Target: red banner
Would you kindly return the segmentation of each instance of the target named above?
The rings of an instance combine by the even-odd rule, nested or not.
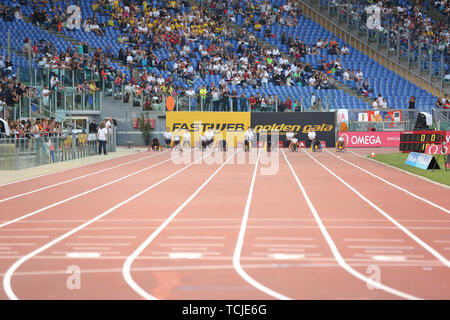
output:
[[[425,153],[428,154],[435,155],[446,154],[450,154],[450,146],[448,145],[442,146],[444,145],[436,144],[430,144],[426,146]]]
[[[400,143],[400,131],[394,131],[390,132],[339,132],[337,137],[343,137],[346,147],[399,147]]]

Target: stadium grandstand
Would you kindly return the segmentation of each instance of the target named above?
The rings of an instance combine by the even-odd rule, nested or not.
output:
[[[447,2],[409,1],[332,1],[326,0],[305,2],[281,0],[263,1],[87,1],[7,1],[1,2],[0,13],[1,116],[12,122],[9,127],[26,130],[19,120],[54,117],[63,122],[70,116],[85,116],[84,120],[74,121],[86,131],[90,120],[99,116],[105,118],[112,114],[117,121],[130,123],[128,116],[135,111],[165,112],[167,96],[174,97],[176,111],[244,111],[261,112],[350,110],[350,119],[356,120],[357,110],[407,110],[413,96],[415,111],[429,111],[449,108],[449,100],[446,89],[450,80],[448,47],[449,33],[445,18]],[[331,19],[334,14],[349,31],[354,27],[372,40],[403,68],[405,64],[423,80],[420,86],[400,72],[371,58],[361,50],[340,38],[302,12],[305,5],[315,7]],[[120,105],[130,106],[126,112],[114,112],[121,109]],[[379,23],[368,21],[378,14]],[[435,14],[425,13],[437,6]],[[436,12],[442,19],[435,22]]]

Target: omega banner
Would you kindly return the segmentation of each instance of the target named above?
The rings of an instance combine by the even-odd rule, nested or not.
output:
[[[258,133],[262,131],[275,130],[279,132],[280,140],[286,140],[286,134],[291,128],[299,141],[309,141],[308,134],[311,128],[316,132],[316,138],[322,141],[325,141],[327,147],[335,147],[335,112],[281,112],[277,113],[267,112],[251,112],[251,124],[254,132]]]

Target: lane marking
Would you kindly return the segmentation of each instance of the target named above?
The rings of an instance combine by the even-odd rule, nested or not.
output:
[[[355,277],[361,280],[367,284],[369,284],[376,288],[380,289],[397,296],[407,299],[421,299],[414,296],[395,289],[369,278],[357,271],[348,264],[341,255],[337,247],[324,225],[322,221],[310,199],[303,185],[300,181],[291,164],[283,150],[282,151],[285,159],[303,195],[310,209],[322,233],[330,248],[335,259],[342,268]]]
[[[47,238],[50,236],[46,235],[11,235],[7,236],[1,235],[0,236],[1,239],[5,238],[10,239],[16,238],[19,239],[32,239]]]
[[[408,246],[387,246],[369,245],[359,245],[357,246],[353,245],[349,245],[348,248],[357,249],[366,249],[364,248],[373,249],[399,249],[410,250],[414,250],[415,248],[416,247]]]
[[[405,241],[401,239],[381,239],[383,238],[377,239],[357,238],[344,238],[344,241],[362,242],[401,242]]]
[[[290,252],[288,251],[295,252],[302,252],[306,250],[302,248],[267,248],[267,251],[281,251]]]
[[[241,262],[241,257],[243,245],[244,243],[245,233],[249,216],[250,209],[258,167],[259,163],[260,155],[260,150],[258,153],[249,190],[240,229],[233,256],[233,265],[238,274],[246,281],[251,285],[261,291],[277,299],[284,300],[290,300],[292,299],[275,291],[265,286],[254,279],[246,273],[242,267]]]
[[[66,254],[67,259],[68,258],[96,258],[101,256],[101,254],[97,252],[70,252]]]
[[[203,257],[202,253],[194,252],[172,252],[174,253],[169,253],[169,258],[174,259],[199,259]]]
[[[23,193],[12,196],[6,198],[0,199],[0,203],[17,198],[27,195],[31,194],[48,189],[54,187],[59,186],[64,184],[82,179],[86,177],[93,176],[98,174],[104,172],[121,167],[126,165],[152,158],[164,153],[165,151],[160,153],[127,162],[111,167],[107,168],[77,177],[59,182],[54,184],[36,189]]]
[[[168,236],[167,239],[184,239],[188,240],[193,239],[210,240],[219,240],[226,239],[226,237],[222,236]]]
[[[190,251],[188,250],[195,251],[208,251],[209,249],[210,248],[202,247],[192,247],[188,248],[182,247],[172,247],[171,250],[176,251]]]
[[[177,266],[145,267],[137,267],[132,269],[133,272],[173,271],[209,270],[222,270],[233,269],[233,265],[228,264],[222,265],[199,265]],[[301,262],[303,263],[283,264],[285,268],[342,268],[338,263],[317,263]],[[27,271],[15,273],[15,276],[31,276],[54,275],[62,275],[67,274],[67,270],[46,270],[44,271]],[[82,274],[113,273],[121,273],[123,268],[105,268],[103,269],[84,269],[80,270]],[[406,262],[401,264],[380,262],[380,266],[387,267],[410,267],[414,268],[426,266],[437,266],[422,263],[416,264],[408,263],[408,259]],[[252,268],[256,269],[263,268],[271,268],[276,269],[281,267],[278,263],[257,264],[253,263],[243,265],[244,268],[248,269]],[[351,265],[355,267],[366,267],[374,263],[372,260],[365,263],[352,263]],[[5,274],[0,273],[0,277]]]
[[[316,245],[310,245],[292,244],[253,244],[254,247],[275,247],[298,248],[315,248],[318,246]]]
[[[139,170],[115,180],[104,184],[67,198],[63,200],[56,202],[52,204],[19,217],[0,224],[0,229],[6,226],[30,217],[54,207],[72,200],[83,196],[90,193],[106,187],[113,184],[145,171],[162,164],[172,160],[171,158],[162,161],[145,168]]]
[[[211,247],[222,247],[225,245],[221,243],[162,243],[164,244],[159,244],[159,246],[167,247],[180,246],[184,246],[188,247],[192,246],[196,247],[202,245],[200,246]]]
[[[118,246],[129,246],[132,244],[128,243],[118,243],[112,242],[104,243],[94,242],[90,243],[86,243],[80,242],[82,243],[68,243],[64,245],[69,246],[90,246],[94,245],[105,246],[113,246],[111,245]]]
[[[275,253],[273,254],[269,254],[269,257],[271,257],[276,260],[286,260],[301,259],[305,258],[305,255],[303,254],[291,254],[279,253]]]
[[[43,174],[36,176],[23,179],[3,184],[0,185],[0,188],[6,186],[30,180],[35,179],[42,177],[60,173],[65,172],[71,170],[75,170],[88,166],[92,166],[97,164],[115,160],[130,156],[130,157],[137,154],[145,152],[143,151],[135,153],[126,155],[110,159],[107,159],[92,163],[90,163],[82,165],[72,168],[65,169],[53,172]]]
[[[140,192],[114,206],[94,218],[64,234],[26,255],[21,257],[13,265],[9,267],[3,279],[3,285],[5,292],[9,299],[14,300],[19,300],[12,289],[11,284],[11,279],[15,271],[25,262],[40,253],[56,244],[89,225],[95,222],[119,208],[135,199],[145,193],[151,190],[164,182],[168,180],[200,161],[205,157],[209,156],[211,154],[209,153],[205,156],[203,156],[199,159],[178,170],[166,177],[153,184]],[[168,159],[169,161],[172,159]]]
[[[406,257],[404,256],[396,256],[380,255],[376,255],[371,257],[375,260],[382,261],[406,261]]]
[[[313,241],[314,239],[315,238],[310,238],[292,237],[255,237],[256,240],[272,240],[289,241],[293,240],[308,241]]]
[[[73,247],[73,250],[94,250],[105,251],[109,251],[110,249],[110,247]]]
[[[372,202],[353,187],[337,175],[331,170],[326,166],[319,161],[310,156],[307,152],[303,151],[305,153],[314,161],[327,171],[337,179],[348,188],[352,191],[373,208],[389,220],[393,224],[399,229],[420,245],[426,250],[434,256],[445,265],[450,268],[450,262],[444,257],[434,249],[422,240],[393,218],[387,213]],[[414,227],[408,227],[412,229]]]
[[[144,298],[148,300],[156,300],[158,299],[147,292],[136,283],[131,275],[131,266],[135,260],[142,252],[170,223],[190,202],[216,175],[230,160],[234,158],[236,150],[232,155],[211,174],[196,191],[171,214],[150,236],[128,257],[123,265],[122,270],[122,274],[125,280],[131,288]]]
[[[126,236],[116,235],[112,236],[98,235],[81,235],[77,237],[81,239],[135,239],[138,237],[136,236]]]
[[[35,243],[24,243],[16,242],[14,243],[0,243],[0,246],[33,246],[37,244]]]
[[[386,180],[375,174],[349,161],[336,156],[327,150],[327,152],[333,156],[354,167],[385,183],[399,190],[404,192],[409,195],[438,209],[448,214],[450,214],[450,210],[443,207],[431,201],[419,196],[414,193],[407,190],[406,189]]]

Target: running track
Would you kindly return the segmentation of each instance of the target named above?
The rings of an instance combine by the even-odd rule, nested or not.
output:
[[[426,181],[359,156],[368,152],[363,150],[337,155],[331,150],[313,154],[304,150],[298,153],[272,152],[278,160],[278,171],[274,176],[260,173],[269,166],[260,153],[254,163],[236,164],[236,153],[205,153],[189,163],[174,163],[169,152],[142,152],[32,179],[0,186],[0,274],[1,278],[0,299],[317,299],[450,299],[450,189]],[[73,266],[80,269],[80,289],[68,289],[67,285]],[[211,163],[213,158],[220,158],[223,163]]]

